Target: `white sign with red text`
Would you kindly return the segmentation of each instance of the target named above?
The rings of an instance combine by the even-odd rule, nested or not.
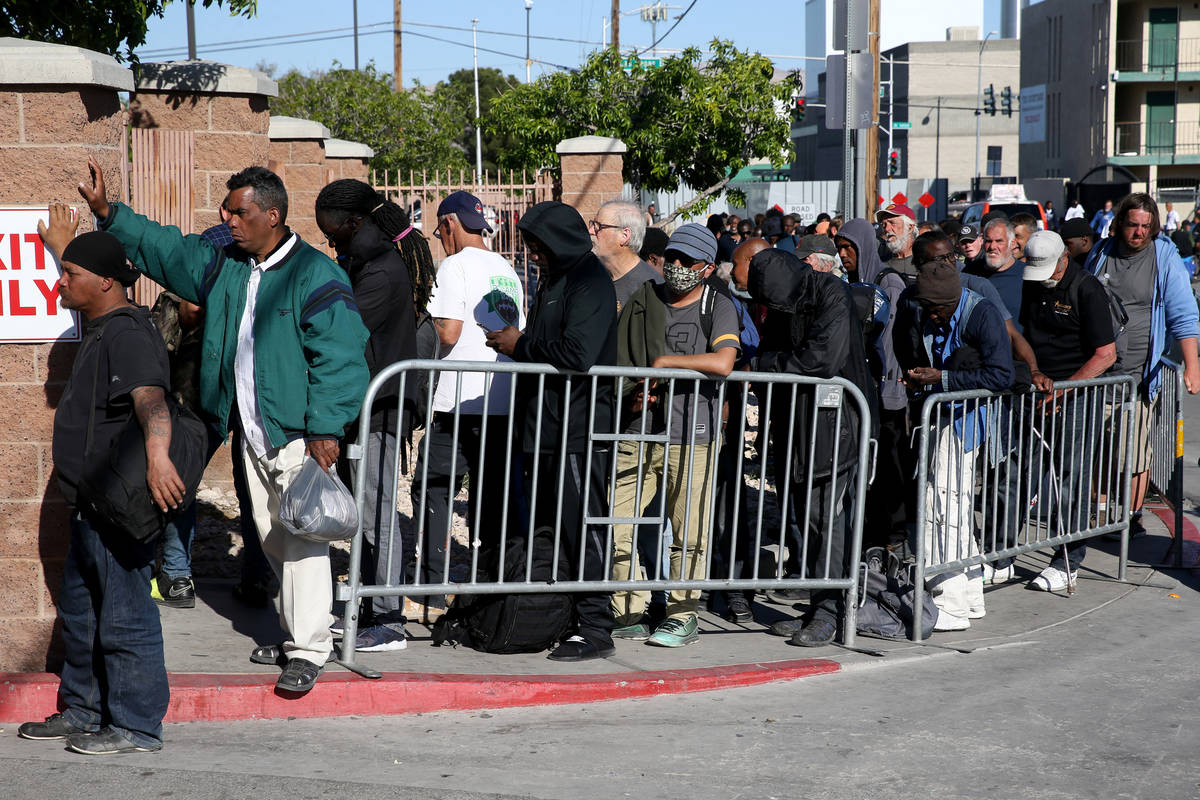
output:
[[[46,249],[37,231],[38,221],[48,222],[48,207],[0,207],[0,342],[30,342],[77,341],[81,338],[77,314],[60,306],[57,284],[62,271],[53,254]]]

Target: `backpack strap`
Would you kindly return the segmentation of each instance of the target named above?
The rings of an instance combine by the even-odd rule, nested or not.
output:
[[[712,287],[706,284],[703,289],[700,304],[700,321],[706,344],[706,351],[711,348],[711,344],[713,320],[713,311],[716,301],[716,292]]]

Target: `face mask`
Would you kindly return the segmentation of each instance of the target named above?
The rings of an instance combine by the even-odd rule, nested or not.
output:
[[[1052,288],[1056,287],[1060,283],[1059,279],[1046,279],[1040,282],[1043,287],[1048,288]]]
[[[684,295],[694,289],[703,280],[703,270],[696,270],[673,263],[665,263],[664,268],[664,279],[668,288],[676,295]]]

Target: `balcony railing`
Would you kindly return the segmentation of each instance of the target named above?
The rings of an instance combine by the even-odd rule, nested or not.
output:
[[[1154,38],[1152,39],[1121,40],[1117,41],[1116,68],[1118,72],[1173,74],[1178,67],[1179,72],[1200,71],[1200,38],[1169,39]]]
[[[1133,122],[1116,124],[1116,156],[1127,156],[1200,155],[1200,122],[1188,122],[1177,121],[1160,123]]]

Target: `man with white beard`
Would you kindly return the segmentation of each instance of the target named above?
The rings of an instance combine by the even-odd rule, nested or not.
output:
[[[1009,220],[997,217],[987,222],[983,232],[984,260],[967,263],[962,272],[987,278],[995,287],[1014,322],[1019,319],[1024,281],[1024,262],[1016,259],[1013,249],[1015,234],[1014,226]]]
[[[904,278],[906,285],[910,285],[915,281],[916,271],[912,264],[912,249],[916,234],[916,225],[915,214],[907,205],[894,203],[876,212],[876,222],[881,224],[883,241],[891,256],[885,266],[898,273]]]

